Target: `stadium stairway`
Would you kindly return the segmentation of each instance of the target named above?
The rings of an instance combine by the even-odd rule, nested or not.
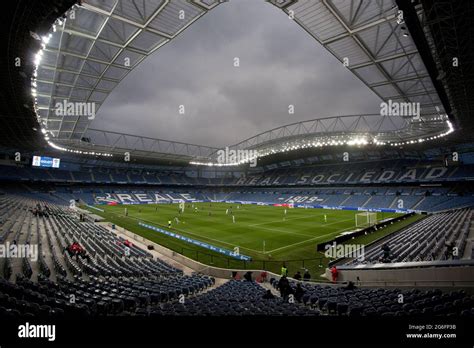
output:
[[[474,259],[474,214],[471,218],[471,222],[470,226],[469,233],[466,239],[466,244],[464,252],[464,255],[461,257],[464,259]]]
[[[416,210],[418,206],[419,206],[425,201],[426,197],[424,197],[414,205],[411,209]]]
[[[275,297],[281,297],[280,294],[280,292],[269,282],[262,282],[257,284],[261,285],[260,286],[266,290],[270,290]]]
[[[62,275],[69,279],[73,280],[73,275],[71,271],[67,268],[66,262],[62,256],[62,248],[58,240],[54,235],[52,228],[52,221],[43,222],[43,228],[44,234],[42,235],[46,238],[49,254],[47,251],[45,257],[47,261],[47,264],[51,271],[52,275],[51,279],[56,280],[59,274],[58,273],[59,270],[63,270],[64,274]]]
[[[17,218],[11,230],[16,232],[10,234],[6,241],[12,244],[15,242],[18,244],[25,244],[27,237],[31,221],[26,211],[23,211]],[[16,274],[22,273],[23,264],[23,259],[18,258],[14,258],[11,262],[12,271],[12,280],[14,281],[16,278]]]
[[[26,242],[31,245],[38,245],[38,253],[40,252],[39,239],[39,237],[40,239],[38,227],[39,229],[39,223],[37,218],[36,217],[30,220],[30,224],[28,227],[28,233],[26,237]],[[37,261],[35,262],[29,262],[29,266],[30,266],[32,273],[31,279],[35,279],[37,278],[40,271],[39,266],[39,262]],[[23,260],[23,262],[28,262],[27,260]]]
[[[39,236],[40,235],[39,243],[41,244],[42,253],[45,264],[47,265],[51,273],[51,280],[55,281],[57,280],[56,276],[56,272],[54,269],[54,265],[51,247],[48,242],[47,233],[43,220],[42,222],[41,220],[39,228],[40,230]]]
[[[372,200],[374,196],[369,196],[368,200],[362,205],[362,207],[366,207]]]
[[[347,195],[349,196],[343,200],[340,204],[342,206],[344,206],[347,201],[351,199],[351,195]]]

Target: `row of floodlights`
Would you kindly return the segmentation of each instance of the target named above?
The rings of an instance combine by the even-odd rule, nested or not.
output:
[[[391,146],[399,146],[411,144],[422,143],[426,141],[434,140],[445,137],[446,136],[454,131],[454,128],[451,122],[449,120],[447,121],[448,129],[446,132],[436,135],[424,138],[420,138],[415,140],[409,140],[401,142],[391,143],[388,144]]]
[[[435,140],[446,136],[454,131],[454,128],[451,122],[447,119],[448,130],[445,132],[437,135],[424,138],[420,138],[416,140],[412,140],[394,143],[381,141],[375,138],[371,141],[365,137],[356,137],[349,140],[338,140],[316,141],[308,142],[300,144],[286,144],[278,148],[274,148],[261,152],[257,156],[258,158],[279,153],[283,153],[308,148],[314,148],[330,146],[339,146],[343,145],[356,146],[363,146],[371,144],[379,146],[387,145],[394,146],[400,146],[408,144],[413,144],[420,143],[431,140]],[[242,162],[228,163],[198,162],[192,161],[189,163],[193,165],[216,166],[235,166],[243,164]]]
[[[323,141],[315,141],[307,142],[296,144],[285,144],[279,148],[273,148],[266,151],[260,154],[260,158],[261,157],[273,154],[287,152],[301,149],[312,148],[324,147],[329,146],[340,146],[344,145],[355,146],[364,146],[369,144],[384,145],[387,143],[375,139],[372,141],[363,135],[362,137],[355,137],[351,139],[347,140],[335,140],[335,139]]]
[[[50,138],[55,136],[47,130],[47,121],[42,119],[38,111],[37,88],[37,82],[38,70],[44,54],[44,52],[54,33],[58,29],[56,28],[65,25],[67,16],[63,15],[55,21],[49,33],[41,38],[41,47],[38,52],[33,57],[34,67],[33,76],[31,80],[31,93],[34,99],[34,108],[38,123],[40,124],[41,132],[44,136],[44,138],[51,147],[58,150],[76,154],[97,156],[112,157],[113,155],[109,153],[90,151],[85,151],[67,148],[58,145],[52,142]],[[69,10],[74,10],[79,5],[75,5]],[[34,128],[32,129],[36,130],[38,129]]]
[[[108,157],[112,157],[113,155],[109,153],[105,153],[92,151],[86,151],[71,149],[60,146],[50,141],[47,141],[49,145],[53,148],[57,150],[63,151],[76,154],[86,155],[99,156]]]

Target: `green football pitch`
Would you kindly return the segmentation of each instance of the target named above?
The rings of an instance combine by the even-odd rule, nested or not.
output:
[[[96,207],[104,209],[104,213],[93,210],[95,214],[102,215],[108,221],[142,236],[148,239],[201,262],[221,267],[242,268],[243,262],[189,243],[173,238],[138,225],[139,221],[206,243],[233,251],[237,247],[240,254],[252,257],[252,262],[245,262],[245,268],[278,270],[284,260],[289,265],[294,264],[293,269],[323,267],[328,263],[323,254],[316,251],[317,244],[327,241],[342,234],[357,229],[354,216],[361,212],[356,211],[292,208],[256,205],[243,205],[223,203],[186,203],[184,212],[180,214],[178,204],[126,205],[107,206],[101,205]],[[394,230],[386,227],[385,231],[376,231],[371,237],[361,236],[360,244],[364,244]],[[377,213],[377,221],[396,216],[398,214],[386,213]],[[407,219],[391,227],[407,224],[411,219]],[[172,226],[168,229],[168,221],[172,221]],[[236,218],[234,223],[232,215]]]

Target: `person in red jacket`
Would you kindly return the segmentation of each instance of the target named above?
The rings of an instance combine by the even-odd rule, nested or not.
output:
[[[337,281],[338,274],[338,270],[337,270],[336,266],[333,266],[330,271],[331,271],[332,277],[333,284],[334,283],[338,282]]]

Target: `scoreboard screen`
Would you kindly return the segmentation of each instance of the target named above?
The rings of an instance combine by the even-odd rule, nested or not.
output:
[[[40,156],[33,156],[32,166],[36,167],[53,168],[59,168],[60,164],[60,160],[59,158],[55,158]]]

